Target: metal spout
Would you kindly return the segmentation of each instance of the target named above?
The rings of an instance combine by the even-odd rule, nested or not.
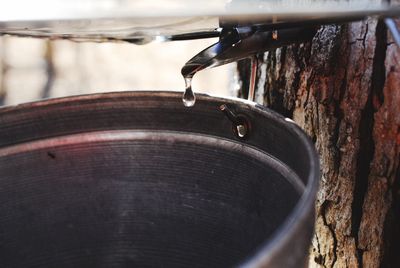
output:
[[[311,40],[319,27],[313,26],[264,31],[263,29],[258,29],[255,27],[240,27],[222,31],[219,42],[212,45],[199,53],[186,63],[181,70],[182,75],[185,77],[193,77],[194,74],[204,69],[215,67],[250,57],[259,53],[295,43],[297,43]]]

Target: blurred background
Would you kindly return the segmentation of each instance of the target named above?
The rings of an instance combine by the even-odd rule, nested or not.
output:
[[[100,92],[135,90],[163,90],[184,91],[184,81],[180,73],[181,67],[192,57],[200,51],[218,40],[212,39],[159,43],[152,43],[144,45],[137,45],[126,43],[81,43],[65,40],[58,40],[52,41],[44,39],[3,36],[0,40],[0,105],[12,105],[41,99]],[[235,63],[199,72],[193,79],[193,88],[195,92],[199,92],[225,96],[235,96],[237,89],[234,82],[236,73]]]

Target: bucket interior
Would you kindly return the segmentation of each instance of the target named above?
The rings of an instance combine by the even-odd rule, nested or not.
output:
[[[229,126],[224,134],[217,136],[188,130],[188,124],[180,122],[175,128],[165,129],[144,128],[140,123],[131,122],[133,127],[139,124],[139,128],[108,129],[105,124],[101,128],[77,131],[62,129],[60,135],[48,134],[40,121],[32,119],[29,124],[35,124],[42,138],[14,142],[0,148],[0,261],[7,267],[225,267],[239,264],[254,254],[284,222],[299,200],[305,187],[299,172],[274,156],[255,146],[234,138]],[[24,124],[10,124],[8,130],[20,131]],[[211,117],[209,122],[218,121],[218,117]],[[70,120],[64,110],[63,120]]]

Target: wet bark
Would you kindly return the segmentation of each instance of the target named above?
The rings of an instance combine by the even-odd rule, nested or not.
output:
[[[371,19],[346,25],[330,25],[321,27],[311,42],[278,49],[262,56],[259,65],[257,83],[258,101],[288,117],[292,118],[302,127],[315,143],[320,156],[322,175],[316,206],[316,229],[310,252],[310,267],[400,267],[399,253],[395,250],[400,239],[400,193],[399,189],[400,173],[399,163],[400,143],[400,50],[392,41],[383,23]],[[247,97],[249,60],[238,62],[238,72],[242,87],[239,94]]]

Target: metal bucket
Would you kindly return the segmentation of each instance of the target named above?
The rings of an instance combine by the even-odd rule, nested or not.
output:
[[[0,109],[0,260],[2,267],[221,267],[236,266],[259,267],[300,267],[305,263],[313,229],[314,202],[319,178],[319,164],[313,145],[294,123],[271,111],[253,103],[199,95],[195,107],[187,108],[182,105],[181,93],[161,92],[124,92],[73,97],[49,100]],[[224,103],[236,114],[247,120],[249,131],[244,139],[238,138],[230,120],[217,108]]]

